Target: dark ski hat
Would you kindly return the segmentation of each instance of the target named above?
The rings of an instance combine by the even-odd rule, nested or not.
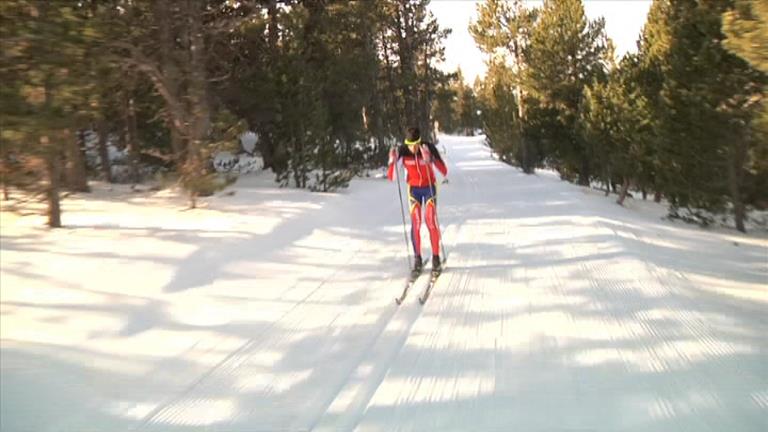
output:
[[[406,145],[418,145],[421,141],[420,131],[418,127],[412,127],[408,127],[406,131],[405,142]]]

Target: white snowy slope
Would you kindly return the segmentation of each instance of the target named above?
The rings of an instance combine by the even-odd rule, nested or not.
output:
[[[166,194],[98,192],[65,200],[64,229],[49,231],[31,226],[40,220],[3,213],[0,243],[0,430],[4,431],[391,431],[765,431],[768,427],[768,241],[765,236],[713,231],[663,221],[632,201],[625,209],[597,193],[562,182],[546,171],[530,177],[493,159],[479,138],[444,137],[440,140],[449,164],[449,183],[440,187],[440,220],[449,257],[447,268],[424,307],[416,300],[425,278],[399,308],[392,301],[403,285],[407,266],[397,189],[384,179],[358,179],[342,194],[318,194],[272,187],[266,175],[242,177],[229,194],[207,199],[205,209],[183,211],[183,200]],[[430,254],[424,229],[424,255]]]

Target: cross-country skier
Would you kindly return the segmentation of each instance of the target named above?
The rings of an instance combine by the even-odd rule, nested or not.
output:
[[[436,176],[432,166],[436,167],[445,178],[447,174],[447,167],[441,157],[435,145],[429,142],[422,141],[419,128],[411,127],[407,129],[404,144],[391,150],[389,155],[388,178],[392,181],[396,162],[401,159],[406,172],[411,220],[412,224],[411,235],[415,257],[414,272],[421,272],[423,265],[421,254],[421,247],[420,230],[422,218],[422,205],[425,209],[425,219],[429,232],[433,256],[432,261],[432,271],[439,271],[441,266],[440,253],[440,234],[437,219],[436,199],[437,195],[436,182]]]

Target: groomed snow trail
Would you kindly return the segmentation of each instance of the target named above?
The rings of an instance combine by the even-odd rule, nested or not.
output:
[[[425,306],[417,304],[424,277],[399,308],[392,301],[404,284],[406,259],[396,188],[382,179],[360,179],[342,194],[312,194],[269,187],[261,178],[242,179],[232,197],[216,198],[194,221],[157,214],[150,226],[127,226],[136,221],[86,213],[91,203],[64,213],[70,231],[2,236],[2,431],[99,431],[104,430],[205,431],[764,431],[768,423],[768,242],[764,239],[673,224],[648,215],[639,202],[621,208],[598,193],[570,185],[545,172],[530,177],[493,159],[480,138],[443,136],[440,143],[449,165],[449,183],[440,187],[439,208],[449,264]],[[110,273],[108,278],[94,282],[95,272]],[[426,228],[424,232],[424,256],[429,254]]]
[[[494,160],[477,140],[443,137],[451,167],[451,183],[441,192],[441,219],[450,256],[449,268],[423,311],[403,311],[403,322],[386,329],[394,335],[408,333],[394,342],[383,341],[360,371],[372,370],[367,382],[350,381],[317,430],[460,430],[589,431],[764,430],[768,421],[766,394],[768,390],[768,307],[768,256],[764,247],[744,251],[725,239],[643,217],[550,176],[528,177]],[[763,301],[743,300],[712,293],[724,284]],[[688,274],[720,281],[706,288],[691,281]],[[349,388],[362,399],[350,404]]]

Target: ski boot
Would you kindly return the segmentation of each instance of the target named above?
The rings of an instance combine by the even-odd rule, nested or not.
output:
[[[439,274],[442,270],[442,263],[439,255],[433,255],[432,260],[432,273],[435,274]]]
[[[411,272],[411,277],[414,278],[419,277],[417,276],[422,273],[423,267],[422,257],[420,256],[415,256],[414,261],[414,266]]]

